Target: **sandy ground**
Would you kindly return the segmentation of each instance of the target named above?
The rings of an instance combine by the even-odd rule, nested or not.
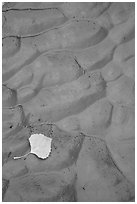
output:
[[[3,185],[3,202],[46,202],[50,201],[61,202],[103,202],[134,201],[135,191],[135,104],[134,96],[135,82],[135,10],[135,3],[118,3],[74,2],[63,3],[53,2],[32,2],[24,3],[9,2],[3,5],[2,28],[3,33],[2,46],[3,83],[2,87],[3,125],[3,147],[2,151],[3,161],[2,181]],[[35,154],[28,154],[31,148],[29,138],[35,133],[40,133],[52,139],[51,152],[48,158],[42,159]],[[22,157],[15,161],[14,157]]]

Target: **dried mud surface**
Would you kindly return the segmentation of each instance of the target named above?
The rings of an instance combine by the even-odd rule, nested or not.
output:
[[[57,202],[107,202],[134,201],[135,193],[135,105],[134,97],[135,81],[135,6],[133,2],[119,3],[73,2],[27,2],[10,2],[3,5],[2,21],[2,59],[3,71],[2,98],[3,141],[2,158],[3,165],[2,176],[2,194],[4,202],[46,202],[50,201]],[[30,152],[29,137],[34,133],[41,133],[52,138],[52,150],[49,157],[43,160],[39,158],[34,154],[25,155]],[[14,157],[24,156],[20,159],[14,160]]]

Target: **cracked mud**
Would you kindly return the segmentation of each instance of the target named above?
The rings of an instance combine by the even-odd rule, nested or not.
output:
[[[133,2],[120,3],[72,2],[11,2],[3,4],[2,19],[2,109],[3,131],[2,142],[2,192],[3,202],[108,202],[125,202],[134,201],[135,192],[135,80],[135,6]],[[42,134],[48,137],[51,142],[51,151],[47,158],[41,159],[35,152],[31,153],[30,137],[34,134]]]

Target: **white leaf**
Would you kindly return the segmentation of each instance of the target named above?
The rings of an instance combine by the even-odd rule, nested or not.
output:
[[[52,139],[48,137],[43,135],[44,134],[33,134],[29,139],[31,146],[31,153],[33,153],[37,155],[39,157],[44,159],[48,157],[51,151],[51,143]]]
[[[31,151],[27,154],[19,157],[14,157],[14,159],[19,159],[26,156],[31,153],[35,154],[40,158],[44,159],[48,157],[51,151],[51,145],[52,139],[42,134],[33,134],[29,139],[31,147]]]

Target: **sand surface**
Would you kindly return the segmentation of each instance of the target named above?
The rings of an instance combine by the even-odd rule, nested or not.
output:
[[[3,202],[66,202],[121,202],[134,201],[135,193],[135,82],[135,3],[127,3],[66,2],[10,2],[3,5],[2,20],[2,106],[3,133],[2,138],[2,164]],[[43,134],[51,139],[51,152],[46,159],[39,158],[36,154],[31,153],[30,138],[32,134]],[[38,146],[43,148],[44,143]],[[21,159],[13,159],[18,156]]]

